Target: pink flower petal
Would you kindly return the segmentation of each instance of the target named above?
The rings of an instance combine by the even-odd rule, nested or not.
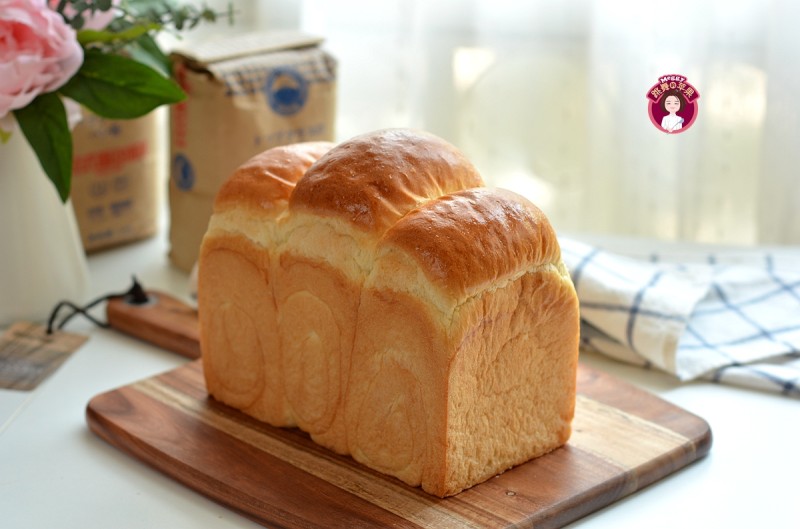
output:
[[[45,0],[0,0],[0,119],[9,112],[27,105],[38,95],[58,89],[76,73],[83,61],[83,51],[77,41],[75,31],[65,23],[59,14],[49,8]]]

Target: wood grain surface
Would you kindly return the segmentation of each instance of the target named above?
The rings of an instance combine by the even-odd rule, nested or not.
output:
[[[208,497],[268,527],[462,527],[485,528],[528,527],[560,527],[655,482],[705,455],[711,447],[711,431],[704,420],[637,388],[583,365],[579,369],[579,393],[572,438],[565,447],[512,469],[446,500],[436,498],[316,445],[301,430],[273,428],[211,399],[206,392],[199,360],[169,372],[94,397],[87,407],[88,426],[101,438]]]
[[[115,298],[108,301],[106,308],[107,321],[112,328],[160,347],[191,359],[198,359],[200,355],[198,315],[196,309],[166,293],[148,290],[147,295],[151,301],[140,305],[132,304],[124,298]]]

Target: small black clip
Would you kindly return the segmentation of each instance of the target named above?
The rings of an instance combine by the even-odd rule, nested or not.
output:
[[[150,300],[148,295],[135,276],[132,276],[133,284],[124,297],[125,301],[134,305],[141,305],[146,304]]]

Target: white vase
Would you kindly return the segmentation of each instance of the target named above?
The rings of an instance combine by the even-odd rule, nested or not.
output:
[[[63,299],[83,305],[88,286],[87,264],[72,206],[61,203],[56,190],[43,171],[35,155],[20,130],[15,130],[7,144],[0,143],[0,328],[20,320],[44,322],[55,305]]]

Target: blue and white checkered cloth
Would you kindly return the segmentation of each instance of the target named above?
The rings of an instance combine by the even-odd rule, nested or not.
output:
[[[616,254],[574,240],[561,238],[562,256],[571,273],[580,299],[582,324],[581,333],[582,347],[598,351],[623,361],[666,371],[685,381],[700,378],[777,392],[800,399],[800,250],[775,252],[741,250],[699,254],[695,252],[649,254],[638,258]]]

